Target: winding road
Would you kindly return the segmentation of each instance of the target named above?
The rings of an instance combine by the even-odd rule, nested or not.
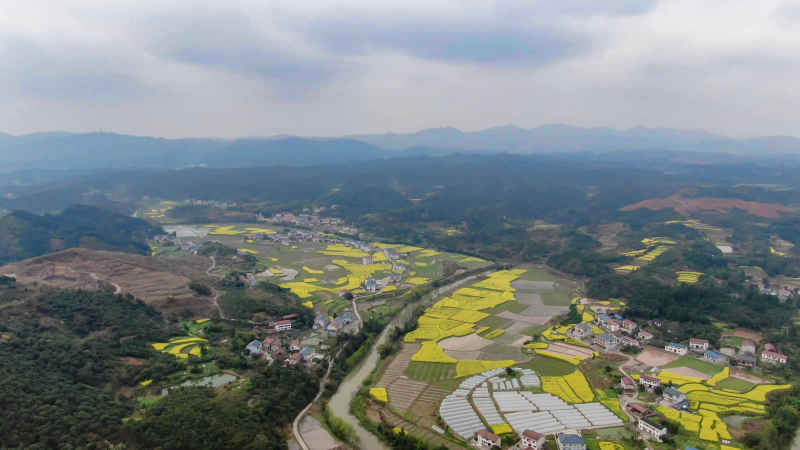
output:
[[[362,386],[364,381],[373,371],[380,359],[378,349],[386,340],[392,328],[405,323],[418,305],[427,305],[440,296],[464,284],[494,271],[493,269],[478,274],[469,276],[436,289],[428,294],[420,301],[411,303],[404,307],[384,329],[375,342],[363,362],[343,380],[338,389],[328,403],[332,414],[341,419],[353,427],[359,439],[359,448],[375,450],[388,448],[376,436],[361,426],[360,422],[350,411],[350,403]]]

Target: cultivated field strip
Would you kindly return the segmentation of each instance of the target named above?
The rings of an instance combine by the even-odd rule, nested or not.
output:
[[[403,410],[407,410],[416,399],[427,387],[427,383],[412,380],[405,378],[398,378],[387,387],[387,391],[389,396],[389,402],[392,407]]]
[[[419,344],[412,344],[404,343],[402,348],[388,366],[378,383],[377,382],[376,387],[387,387],[397,379],[405,376],[404,374],[411,360],[411,357],[419,350],[420,346]]]
[[[438,404],[443,399],[450,393],[442,388],[430,385],[428,387],[418,398],[419,401],[434,402]]]
[[[421,438],[427,442],[437,445],[443,445],[447,448],[453,450],[462,450],[464,448],[444,438],[440,435],[429,429],[414,424],[395,414],[388,410],[384,409],[380,414],[387,423],[393,427],[401,427],[410,434]]]

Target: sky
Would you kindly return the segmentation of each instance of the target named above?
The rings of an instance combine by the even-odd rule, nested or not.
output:
[[[800,0],[529,0],[513,1],[467,0],[340,1],[294,0],[167,0],[28,0],[0,2],[0,131],[14,134],[58,130],[78,132],[105,131],[168,137],[229,137],[281,135],[330,136],[367,133],[406,132],[444,126],[473,130],[508,124],[529,128],[548,123],[625,128],[637,126],[701,129],[736,137],[763,135],[796,135],[800,99]]]

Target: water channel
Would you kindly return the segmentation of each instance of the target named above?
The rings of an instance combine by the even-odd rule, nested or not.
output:
[[[345,378],[334,395],[328,403],[332,413],[352,426],[359,438],[359,448],[368,450],[387,449],[385,445],[373,434],[361,426],[357,418],[350,413],[350,402],[361,387],[363,382],[375,368],[379,360],[378,349],[380,345],[384,343],[391,329],[406,322],[418,304],[426,305],[442,295],[489,272],[485,272],[462,279],[437,289],[428,294],[421,302],[416,302],[408,305],[387,325],[374,344],[368,355],[357,368]]]

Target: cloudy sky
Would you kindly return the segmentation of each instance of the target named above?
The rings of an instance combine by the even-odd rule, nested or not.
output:
[[[323,136],[393,131],[404,132],[448,125],[470,130],[508,124],[530,127],[550,123],[627,128],[635,125],[703,129],[734,136],[799,134],[800,81],[800,1],[742,0],[531,0],[509,1],[470,0],[336,1],[297,0],[211,1],[135,0],[30,0],[0,2],[0,131],[16,134],[50,130],[85,131],[103,130],[155,136],[262,136],[280,134]]]

